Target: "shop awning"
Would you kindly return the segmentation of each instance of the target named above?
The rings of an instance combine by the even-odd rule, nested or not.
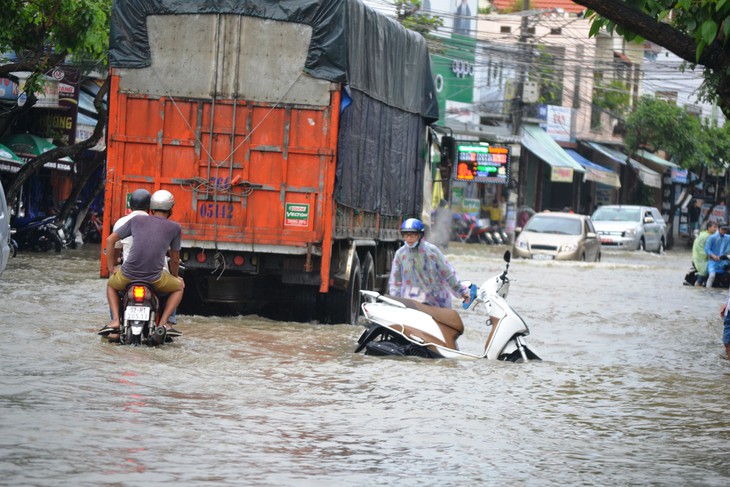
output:
[[[598,143],[585,141],[584,140],[583,144],[596,151],[600,153],[618,163],[624,165],[626,164],[627,157],[623,154]]]
[[[10,149],[6,146],[0,143],[0,171],[3,171],[13,173],[17,173],[20,169],[20,168],[25,162],[19,157]]]
[[[585,169],[568,155],[563,148],[559,145],[542,129],[538,126],[534,125],[527,125],[523,126],[522,144],[531,152],[551,166],[551,181],[556,182],[572,182],[574,172],[585,173]]]
[[[616,188],[620,188],[621,186],[619,175],[609,169],[594,163],[584,157],[577,152],[571,149],[565,149],[565,152],[585,168],[584,181],[593,181],[597,183],[602,184]]]
[[[647,186],[655,188],[662,188],[662,179],[661,174],[645,166],[636,160],[628,158],[626,155],[618,151],[607,147],[601,144],[593,142],[585,142],[585,144],[613,160],[622,164],[626,164],[627,158],[630,165],[638,172],[640,180]]]
[[[635,153],[640,157],[665,168],[678,169],[679,167],[678,165],[670,161],[664,159],[644,150],[639,150]]]
[[[57,148],[54,144],[40,137],[27,133],[25,134],[15,134],[3,138],[1,142],[13,151],[24,163],[29,161],[48,151]],[[76,172],[76,167],[74,161],[68,157],[64,157],[55,161],[51,161],[44,164],[44,168],[56,169],[63,171],[71,171]]]

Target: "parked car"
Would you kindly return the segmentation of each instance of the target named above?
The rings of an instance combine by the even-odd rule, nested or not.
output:
[[[667,240],[667,225],[658,209],[653,207],[637,205],[606,205],[596,209],[591,218],[599,235],[601,242],[604,247],[633,250],[645,250],[663,253]]]
[[[0,276],[2,275],[6,267],[11,250],[10,245],[10,216],[2,184],[0,182]]]
[[[528,258],[536,260],[562,260],[601,261],[601,244],[590,218],[586,215],[558,212],[542,212],[532,216],[521,230],[513,245],[513,255],[517,257]]]

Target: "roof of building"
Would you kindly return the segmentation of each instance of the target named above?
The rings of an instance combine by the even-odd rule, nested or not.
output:
[[[530,0],[530,9],[535,10],[545,10],[553,8],[563,9],[565,12],[574,13],[580,13],[586,10],[586,7],[577,4],[570,0]],[[514,8],[517,2],[516,0],[492,0],[492,3],[497,10],[501,13],[512,12],[514,13]]]

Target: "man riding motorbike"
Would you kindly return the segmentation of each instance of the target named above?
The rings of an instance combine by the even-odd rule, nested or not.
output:
[[[113,334],[119,330],[120,325],[118,292],[123,291],[132,280],[139,280],[150,282],[159,293],[169,293],[168,299],[160,320],[166,327],[168,336],[178,336],[182,334],[173,328],[169,320],[182,299],[184,284],[178,275],[181,240],[181,225],[169,219],[174,205],[174,197],[169,191],[159,190],[150,197],[150,216],[135,216],[111,233],[106,241],[107,266],[110,274],[107,287],[107,297],[112,314],[112,320],[108,326],[99,331],[100,334]],[[120,269],[116,269],[115,246],[118,241],[130,236],[135,239],[128,256],[122,264]],[[170,271],[163,270],[168,250],[170,254]]]

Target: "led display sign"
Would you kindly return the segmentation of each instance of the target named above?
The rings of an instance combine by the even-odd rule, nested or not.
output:
[[[497,184],[507,184],[509,180],[510,160],[510,147],[491,145],[480,143],[457,143],[457,163],[454,170],[453,179],[457,181],[475,182]]]

